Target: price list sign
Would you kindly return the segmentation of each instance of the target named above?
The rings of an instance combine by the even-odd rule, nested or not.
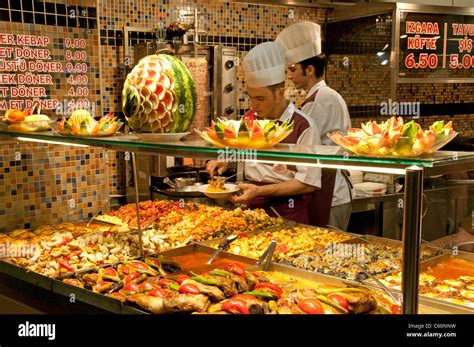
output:
[[[430,14],[402,12],[400,24],[400,42],[399,77],[406,78],[439,78],[443,79],[462,78],[474,78],[474,52],[473,48],[474,32],[474,16],[460,15]]]
[[[40,108],[50,115],[70,115],[75,109],[86,109],[93,114],[97,113],[96,109],[100,96],[97,79],[90,78],[98,71],[98,58],[94,56],[92,67],[90,54],[92,45],[97,39],[97,34],[93,35],[84,31],[84,33],[56,33],[49,36],[0,32],[0,115],[9,109],[19,109],[30,108],[35,104],[39,104]]]
[[[89,79],[87,74],[88,70],[87,57],[87,50],[86,52],[87,43],[85,39],[78,39],[64,38],[66,69],[67,82],[68,86],[67,89],[67,94],[70,99],[67,104],[69,110],[82,109],[89,109],[90,105],[88,98],[89,94],[89,90],[88,83]]]

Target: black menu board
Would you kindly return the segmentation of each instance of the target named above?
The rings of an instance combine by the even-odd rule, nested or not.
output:
[[[440,78],[445,79],[474,78],[474,52],[473,48],[474,32],[474,16],[401,12],[399,45],[400,49],[399,64],[399,78]]]

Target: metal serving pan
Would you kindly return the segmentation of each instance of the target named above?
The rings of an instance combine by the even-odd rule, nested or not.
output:
[[[42,278],[45,282],[45,288],[49,289],[55,293],[69,297],[72,293],[75,297],[75,300],[95,306],[112,313],[123,314],[148,314],[149,312],[138,307],[127,303],[122,303],[118,300],[106,296],[102,294],[96,293],[84,288],[81,288],[62,282],[61,279],[74,277],[75,274],[84,274],[96,271],[101,267],[96,267],[88,269],[80,270],[74,273],[63,274],[59,279],[48,278],[41,275],[33,274]],[[215,250],[212,248],[195,244],[189,245],[149,255],[152,256],[162,255],[166,257],[171,258],[175,256],[191,254],[199,252],[211,255]],[[228,253],[222,253],[216,258],[223,258],[248,264],[251,264],[255,260],[248,258]],[[106,267],[116,265],[123,262],[101,266]]]
[[[120,301],[92,291],[67,284],[59,280],[47,277],[24,269],[12,264],[0,261],[0,272],[51,291],[59,295],[70,297],[73,293],[76,301],[83,302],[112,313],[123,314],[142,314],[149,313],[138,308],[121,303]],[[278,271],[290,275],[301,277],[312,281],[316,281],[323,284],[361,286],[358,282],[343,280],[338,278],[317,273],[310,272],[280,264],[271,263],[268,271]],[[438,300],[420,300],[420,313],[473,313],[472,310],[467,309],[463,306],[445,303]],[[159,254],[168,257],[190,254],[199,252],[211,255],[216,249],[198,244],[190,245],[169,250],[155,254]],[[255,260],[250,258],[225,252],[221,252],[218,257],[249,264],[253,264]],[[260,267],[249,265],[248,270],[262,269]],[[377,287],[369,284],[363,286],[373,289],[380,290]],[[82,273],[87,272],[87,269],[80,272]],[[89,269],[88,271],[92,271],[97,269]]]
[[[362,284],[358,282],[348,280],[344,280],[339,278],[318,273],[308,271],[288,266],[283,264],[271,263],[267,271],[275,271],[303,278],[315,282],[328,285],[345,286],[364,287],[381,292],[383,291],[377,286],[367,283]],[[463,306],[458,307],[444,304],[443,302],[439,303],[432,303],[428,301],[426,302],[420,299],[419,308],[419,314],[462,314],[473,313],[472,310],[467,309]],[[247,268],[248,271],[262,270],[261,266],[252,266]]]
[[[359,240],[362,242],[383,244],[384,245],[397,247],[403,247],[403,243],[402,241],[378,236],[365,234],[366,235],[362,235],[355,240],[353,241],[356,242]],[[443,251],[436,244],[431,245],[431,241],[430,243],[421,243],[421,249],[431,249],[435,251],[439,254]],[[344,242],[349,243],[349,240]]]
[[[295,276],[304,278],[308,280],[330,285],[365,287],[373,290],[382,291],[380,288],[375,285],[368,283],[361,284],[361,283],[353,281],[340,279],[336,277],[326,275],[295,268],[282,264],[272,263],[268,269],[268,271],[276,271]],[[433,304],[430,302],[426,302],[420,301],[419,306],[419,314],[461,314],[472,313],[472,311],[464,309],[466,307],[452,307],[443,303],[437,303]],[[259,269],[256,267],[251,267],[247,270],[254,270]]]
[[[380,244],[388,246],[397,247],[403,248],[403,242],[399,240],[390,239],[372,235],[367,235],[367,234],[356,238],[342,242],[343,243],[353,243],[376,244]],[[420,247],[421,250],[430,249],[434,251],[433,257],[437,256],[442,254],[443,250],[438,247],[434,246],[429,243],[422,243]]]
[[[189,245],[184,246],[167,250],[154,255],[162,255],[168,258],[172,258],[176,256],[185,255],[196,253],[204,253],[209,254],[209,257],[214,253],[216,249],[203,244],[198,244],[194,243]],[[253,264],[255,261],[255,259],[239,255],[237,255],[227,252],[221,252],[215,259],[223,258],[248,264]]]
[[[425,296],[421,293],[419,296],[419,301],[427,306],[437,308],[446,309],[453,313],[468,314],[474,314],[474,308],[459,304],[449,302],[439,299]],[[420,262],[419,269],[419,273],[423,272],[436,265],[453,257],[452,255],[446,253],[435,257],[428,259],[424,261]],[[459,252],[457,256],[462,259],[466,260],[474,264],[474,254],[467,252]],[[401,270],[394,270],[383,275],[383,277],[396,274]],[[400,290],[391,288],[394,292],[401,293]]]
[[[281,225],[253,231],[246,233],[246,235],[251,236],[261,234],[259,233],[274,232],[283,229],[295,228],[296,227],[301,227],[313,229],[326,229],[335,233],[350,236],[353,238],[359,238],[362,236],[357,234],[348,232],[330,229],[317,227],[298,223],[291,221],[285,221],[285,223]],[[222,237],[211,240],[206,241],[199,243],[199,244],[215,248],[227,237]]]
[[[124,313],[128,314],[137,313],[145,313],[145,312],[122,304],[120,301],[94,292],[67,284],[59,280],[36,273],[7,262],[0,261],[0,272],[6,275],[34,285],[50,291],[56,294],[71,297],[73,294],[76,301],[85,303],[99,308],[112,313]],[[89,271],[93,271],[93,269],[89,269]]]

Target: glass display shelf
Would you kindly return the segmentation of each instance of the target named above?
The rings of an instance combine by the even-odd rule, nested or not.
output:
[[[379,158],[359,156],[343,150],[338,146],[313,146],[286,144],[279,144],[270,149],[258,150],[219,148],[212,145],[203,140],[191,141],[155,142],[145,141],[135,134],[121,134],[105,137],[83,137],[63,136],[53,132],[31,133],[24,133],[4,131],[0,131],[0,135],[6,135],[5,139],[17,139],[37,141],[43,143],[51,142],[62,144],[93,146],[114,150],[141,153],[151,153],[159,155],[168,155],[178,157],[190,157],[198,159],[221,159],[238,161],[277,162],[304,163],[316,165],[323,167],[340,166],[355,166],[368,168],[381,168],[404,169],[408,166],[415,165],[425,167],[425,174],[441,174],[459,171],[459,167],[453,169],[453,164],[467,166],[466,170],[474,169],[474,152],[455,152],[439,151],[429,155],[409,158]]]
[[[418,282],[422,216],[423,182],[424,177],[469,171],[474,169],[474,152],[457,152],[439,151],[429,155],[410,158],[375,158],[356,155],[343,150],[338,146],[309,146],[290,144],[279,144],[272,148],[263,150],[248,150],[225,148],[218,148],[204,141],[194,141],[185,140],[169,142],[145,140],[140,138],[140,134],[119,134],[107,137],[81,137],[63,136],[53,132],[33,133],[19,133],[0,130],[0,140],[27,141],[65,145],[73,145],[101,147],[106,149],[131,152],[135,184],[135,200],[139,201],[135,153],[141,153],[201,159],[216,159],[226,161],[266,162],[271,164],[280,163],[297,163],[322,167],[356,169],[367,171],[400,174],[405,176],[405,184],[403,218],[403,236],[402,287],[403,301],[402,312],[410,314],[417,313],[418,307]],[[141,230],[139,225],[140,248],[142,251]]]

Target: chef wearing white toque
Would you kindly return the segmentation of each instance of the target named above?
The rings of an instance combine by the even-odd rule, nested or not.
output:
[[[327,133],[338,130],[345,132],[351,127],[351,123],[347,106],[341,95],[326,85],[324,75],[327,62],[324,54],[322,54],[320,28],[318,24],[310,22],[300,22],[292,25],[283,30],[277,37],[276,42],[282,45],[285,49],[285,56],[288,67],[288,76],[298,89],[304,89],[306,93],[306,99],[302,105],[302,111],[309,115],[315,122],[321,134],[321,143],[326,146],[335,144],[327,137]],[[321,195],[329,196],[332,201],[327,223],[343,230],[347,229],[351,211],[351,196],[352,184],[346,171],[323,170]],[[318,205],[313,208],[318,209]]]
[[[285,99],[285,61],[283,48],[275,42],[267,42],[258,45],[248,52],[243,61],[247,93],[250,99],[252,108],[244,117],[256,117],[264,119],[271,119],[281,122],[288,120],[295,122],[293,132],[281,142],[305,145],[320,144],[320,135],[313,121],[307,116],[296,108],[293,103]],[[272,207],[284,218],[305,224],[309,224],[308,202],[312,193],[321,187],[321,169],[315,167],[257,164],[247,164],[245,166],[246,179],[251,183],[239,184],[244,193],[239,196],[233,196],[229,199],[235,203],[244,203],[250,208],[264,208],[268,214],[275,215],[271,208]],[[226,167],[226,163],[211,161],[207,167],[212,176],[216,168],[220,174]]]

